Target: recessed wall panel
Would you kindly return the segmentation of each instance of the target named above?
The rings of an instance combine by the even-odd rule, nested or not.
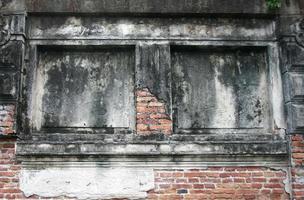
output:
[[[251,129],[253,128],[258,129],[267,128],[269,121],[268,89],[267,84],[268,77],[268,72],[264,50],[243,48],[241,49],[218,48],[202,49],[194,47],[190,48],[182,48],[172,49],[171,59],[173,74],[173,106],[175,110],[174,118],[177,127],[183,129],[212,129],[216,128],[223,129]]]
[[[132,126],[134,118],[134,97],[133,93],[134,87],[134,53],[133,49],[125,48],[112,48],[94,49],[88,50],[84,48],[80,49],[74,48],[67,49],[44,49],[39,52],[38,66],[36,78],[36,93],[37,97],[35,122],[37,127],[90,127],[94,128],[99,127],[110,127],[127,128]]]

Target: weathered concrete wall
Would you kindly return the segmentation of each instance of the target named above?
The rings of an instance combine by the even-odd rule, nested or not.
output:
[[[125,0],[121,1],[103,0],[63,0],[59,1],[31,0],[2,0],[0,4],[0,78],[0,198],[39,199],[51,198],[92,199],[130,198],[163,199],[303,199],[303,111],[303,50],[303,25],[304,3],[300,0],[283,0],[281,10],[268,10],[264,0],[161,0]]]

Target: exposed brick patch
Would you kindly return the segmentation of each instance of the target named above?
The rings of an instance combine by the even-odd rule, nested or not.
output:
[[[155,170],[155,190],[149,192],[148,199],[187,199],[191,200],[200,199],[266,199],[285,200],[289,199],[289,195],[285,190],[284,179],[285,181],[287,175],[284,171],[280,171],[259,167],[211,167],[205,170],[199,170],[195,169],[191,170]]]
[[[296,200],[303,200],[304,198],[304,136],[299,134],[297,134],[291,136],[291,147],[292,169],[292,174],[291,172],[292,178],[292,186],[293,198]]]
[[[291,137],[291,141],[292,157],[293,165],[297,167],[302,166],[303,168],[304,164],[304,136],[302,135],[296,134],[298,135],[294,135]]]
[[[7,135],[15,133],[14,124],[15,106],[10,104],[6,104],[4,105],[0,105],[0,134],[5,135]]]
[[[145,89],[138,89],[136,92],[136,113],[137,111],[136,119],[137,127],[136,125],[137,132],[138,134],[145,135],[153,134],[157,133],[170,134],[172,133],[172,121],[166,111],[164,102],[159,101],[156,96],[151,93],[147,88],[143,88]]]
[[[20,165],[19,164],[15,162],[15,140],[11,140],[7,139],[5,140],[1,140],[0,143],[0,152],[1,150],[0,159],[0,199],[24,199],[25,197],[19,188],[19,179],[18,177],[20,169]],[[36,197],[32,197],[33,200]]]

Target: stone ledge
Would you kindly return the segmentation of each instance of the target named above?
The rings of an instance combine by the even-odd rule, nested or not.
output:
[[[213,143],[251,143],[252,141],[265,143],[266,142],[285,141],[284,130],[277,130],[277,134],[265,133],[258,133],[234,132],[210,133],[210,132],[198,134],[189,133],[187,134],[179,134],[165,135],[161,133],[155,133],[148,135],[141,135],[133,133],[129,131],[114,131],[110,129],[108,130],[104,129],[103,132],[99,131],[84,131],[64,132],[55,132],[51,133],[49,132],[33,133],[30,138],[25,137],[17,142],[27,144],[31,143],[42,144],[40,143],[61,144],[74,143],[78,144],[83,143],[110,144],[127,144],[125,143],[133,144],[152,143],[150,144],[159,143],[175,143],[179,142],[194,143],[204,143],[208,142]]]
[[[130,157],[134,156],[155,157],[165,156],[172,157],[204,157],[212,156],[214,160],[218,159],[223,160],[222,156],[234,156],[230,160],[243,156],[256,157],[266,156],[275,157],[283,157],[287,155],[287,142],[282,134],[193,134],[174,134],[169,136],[162,134],[155,134],[144,136],[133,134],[100,134],[55,133],[51,134],[33,134],[31,139],[18,139],[16,153],[20,158],[33,156],[38,157],[74,156],[79,157],[91,156],[96,157],[118,157],[116,156]]]
[[[214,156],[218,155],[237,156],[259,156],[263,155],[270,156],[278,156],[287,155],[287,141],[255,141],[247,142],[231,141],[228,143],[224,141],[218,141],[214,142],[197,142],[191,143],[187,142],[179,143],[147,143],[143,144],[129,143],[112,144],[92,143],[52,143],[18,142],[16,152],[18,156],[86,156],[178,156],[201,156],[210,155]]]
[[[205,169],[212,166],[214,167],[233,166],[256,166],[275,167],[279,167],[288,166],[288,155],[284,156],[278,156],[274,157],[268,156],[253,157],[239,156],[232,159],[225,156],[217,156],[215,160],[213,156],[206,156],[202,157],[198,156],[186,157],[167,157],[163,156],[147,157],[108,157],[104,156],[98,157],[88,157],[84,158],[74,157],[69,156],[67,157],[59,156],[61,157],[18,157],[18,159],[22,164],[22,166],[26,168],[31,169],[43,168],[44,166],[48,166],[50,168],[69,168],[71,165],[79,168],[106,167],[124,167],[129,168],[140,167],[158,169]]]

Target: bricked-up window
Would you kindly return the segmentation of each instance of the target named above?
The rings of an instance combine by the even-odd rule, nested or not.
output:
[[[173,47],[171,50],[171,62],[173,74],[173,93],[174,123],[176,130],[183,131],[187,131],[192,130],[208,132],[217,131],[233,131],[240,132],[244,131],[265,132],[269,127],[270,108],[269,110],[268,71],[265,49],[253,48],[229,48],[223,47],[213,48],[187,47]]]
[[[43,47],[38,50],[38,58],[35,88],[35,95],[33,106],[33,126],[35,131],[44,130],[50,131],[71,128],[110,128],[133,129],[134,125],[134,48],[110,47],[63,47],[57,48]]]

